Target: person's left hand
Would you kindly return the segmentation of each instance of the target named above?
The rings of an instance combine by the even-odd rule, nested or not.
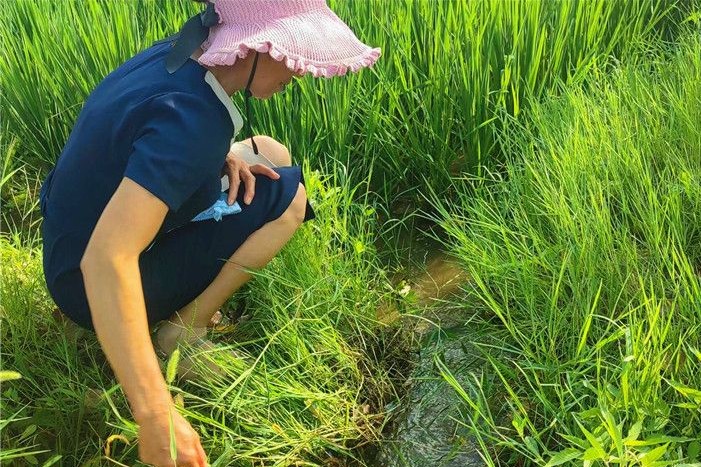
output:
[[[225,163],[222,169],[221,175],[227,175],[229,180],[229,194],[227,200],[227,205],[232,205],[235,201],[238,193],[240,182],[243,181],[245,186],[244,203],[249,206],[254,196],[255,190],[255,175],[264,175],[274,180],[279,179],[280,175],[271,168],[261,164],[250,165],[242,159],[235,156],[233,152],[229,152],[226,157]]]

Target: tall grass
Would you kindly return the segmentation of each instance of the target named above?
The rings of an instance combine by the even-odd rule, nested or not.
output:
[[[478,341],[487,366],[482,375],[477,369],[472,384],[461,387],[445,365],[438,361],[444,375],[464,397],[475,436],[482,441],[492,465],[632,465],[655,466],[700,463],[701,417],[701,79],[701,41],[697,33],[681,45],[675,56],[665,63],[660,52],[648,66],[624,69],[586,89],[574,87],[560,97],[534,106],[524,126],[507,119],[503,141],[508,156],[504,174],[466,181],[454,206],[443,203],[444,244],[460,259],[471,278],[464,307],[493,330]]]
[[[414,196],[428,184],[438,195],[432,202],[444,215],[445,241],[475,280],[464,305],[492,329],[479,344],[492,371],[475,377],[474,385],[462,388],[439,360],[444,375],[464,397],[485,455],[493,464],[602,461],[653,465],[661,459],[694,462],[699,426],[699,262],[701,255],[699,172],[699,42],[690,42],[672,65],[617,74],[615,78],[565,90],[563,98],[540,105],[536,100],[568,83],[575,86],[636,58],[650,41],[671,39],[698,0],[560,1],[330,0],[330,5],[366,42],[384,50],[375,68],[337,80],[301,79],[294,90],[255,105],[255,132],[268,133],[289,145],[294,158],[336,176],[328,180],[306,168],[309,195],[316,200],[320,219],[303,227],[291,245],[242,292],[254,317],[218,340],[254,357],[253,367],[223,360],[231,379],[213,378],[197,386],[172,386],[185,415],[201,434],[213,464],[322,465],[351,454],[352,446],[378,437],[385,397],[394,391],[381,355],[388,350],[374,312],[398,297],[384,276],[373,247],[376,212],[368,186],[388,201],[398,194]],[[2,444],[20,455],[27,446],[47,452],[23,460],[78,465],[110,458],[128,465],[136,460],[135,425],[95,338],[77,341],[51,322],[36,235],[36,195],[38,182],[60,153],[86,96],[104,76],[133,54],[174,31],[201,6],[187,0],[12,1],[0,9],[0,35],[2,202],[11,209],[0,237],[3,369],[19,371],[24,377],[3,388],[3,402]],[[505,157],[506,175],[451,180],[450,175],[466,171],[478,175]]]
[[[36,171],[23,165],[15,164],[15,158],[21,151],[18,139],[14,138],[7,144],[2,135],[0,135],[0,156],[2,154],[0,178],[0,233],[20,232],[30,244],[36,242],[40,234],[39,224],[41,220],[38,195],[41,184],[41,179],[37,177]]]
[[[397,298],[377,262],[372,243],[377,217],[371,206],[352,199],[353,191],[368,190],[306,170],[307,189],[318,216],[314,223],[305,224],[280,254],[234,299],[245,302],[250,319],[234,328],[215,334],[214,341],[249,356],[252,363],[228,359],[223,352],[210,354],[224,367],[227,378],[213,376],[197,383],[170,385],[182,412],[202,438],[212,465],[326,465],[354,455],[351,448],[377,440],[383,423],[385,399],[393,396],[391,369],[383,369],[384,327],[376,318],[376,308]],[[40,452],[14,459],[15,465],[37,464],[59,456],[60,465],[103,465],[107,455],[121,465],[134,465],[137,457],[136,428],[124,397],[93,333],[85,333],[82,340],[58,327],[51,318],[52,305],[43,281],[40,247],[24,244],[18,234],[0,236],[3,272],[0,284],[4,308],[0,324],[3,370],[19,371],[24,377],[3,387],[2,402],[3,418],[18,412],[0,432],[3,451],[31,447]]]
[[[448,173],[476,169],[479,164],[487,164],[500,150],[494,136],[500,122],[494,117],[503,110],[518,116],[530,97],[538,97],[561,81],[576,81],[607,64],[613,55],[625,60],[632,50],[654,38],[671,36],[687,2],[664,0],[605,1],[491,0],[459,1],[370,0],[362,2],[335,0],[329,4],[369,44],[383,48],[383,55],[373,70],[335,80],[302,79],[293,91],[256,106],[256,130],[286,141],[297,159],[310,159],[313,163],[341,161],[352,168],[356,181],[372,177],[373,186],[387,197],[419,188],[427,181],[432,187],[449,187]],[[6,84],[2,100],[3,130],[19,137],[26,152],[16,161],[47,169],[60,153],[83,102],[96,83],[128,57],[171,32],[200,7],[188,1],[140,0],[114,2],[95,0],[38,1],[9,3],[0,12],[2,31],[0,70]]]

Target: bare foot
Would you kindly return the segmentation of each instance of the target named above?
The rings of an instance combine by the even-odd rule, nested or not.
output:
[[[181,349],[182,351],[177,370],[178,377],[187,381],[200,380],[204,378],[210,378],[214,376],[225,377],[228,372],[214,359],[244,360],[248,363],[252,363],[250,359],[243,358],[240,353],[232,350],[223,350],[211,341],[206,339],[207,327],[187,328],[180,327],[166,322],[157,332],[154,339],[154,345],[161,354],[161,358],[168,358],[178,345],[182,344]]]

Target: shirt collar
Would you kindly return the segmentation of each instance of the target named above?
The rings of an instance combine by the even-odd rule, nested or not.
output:
[[[233,137],[235,137],[243,126],[243,120],[239,111],[232,101],[231,99],[215,76],[208,69],[204,78],[213,90],[215,94],[221,101],[228,111],[234,126],[234,132]]]

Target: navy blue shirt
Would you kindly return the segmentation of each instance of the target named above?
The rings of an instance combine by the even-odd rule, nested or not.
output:
[[[125,176],[142,186],[165,203],[169,210],[156,238],[167,231],[185,224],[216,201],[221,191],[221,172],[240,117],[233,104],[211,73],[191,58],[174,74],[167,73],[163,62],[170,48],[168,41],[155,44],[131,58],[107,76],[87,98],[57,163],[42,185],[40,193],[40,204],[43,217],[44,270],[49,289],[59,275],[77,270],[89,239],[106,205]]]

